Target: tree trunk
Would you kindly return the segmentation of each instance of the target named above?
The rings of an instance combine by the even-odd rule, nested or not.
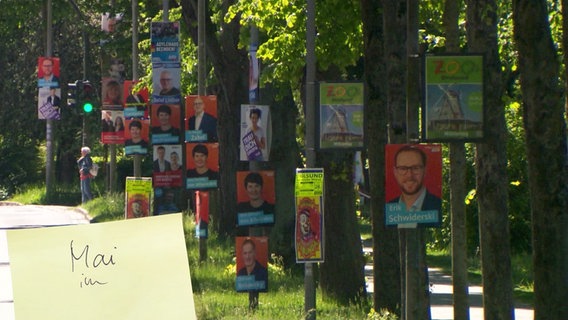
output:
[[[317,155],[323,165],[325,176],[325,199],[324,214],[325,236],[325,262],[320,265],[320,285],[324,297],[332,298],[342,304],[346,305],[351,302],[360,302],[365,299],[364,259],[362,253],[362,247],[354,205],[355,201],[355,192],[353,186],[352,175],[353,153],[326,152]]]
[[[529,185],[531,200],[535,309],[535,319],[568,319],[568,279],[567,275],[568,271],[568,180],[566,134],[563,91],[559,80],[560,68],[554,43],[551,35],[546,1],[522,1],[514,0],[513,5],[514,35],[519,54],[519,65],[523,98]]]
[[[295,134],[298,111],[289,88],[278,92],[277,88],[270,87],[261,89],[261,102],[271,106],[272,127],[273,132],[270,159],[271,165],[276,168],[275,187],[277,191],[277,203],[275,224],[270,233],[270,244],[271,251],[281,255],[288,266],[295,264],[295,249],[293,245],[295,228],[295,200],[294,188],[296,167],[300,167],[301,160]],[[282,94],[282,98],[277,98]]]
[[[387,142],[387,86],[384,80],[386,75],[385,56],[385,39],[383,23],[383,9],[382,0],[361,0],[364,39],[365,87],[366,92],[365,111],[365,137],[374,142],[368,144],[369,172],[369,182],[371,197],[371,208],[373,241],[374,309],[379,310],[384,309],[398,313],[401,306],[401,275],[398,242],[398,234],[396,229],[384,227],[385,215],[384,209],[385,203],[384,194],[385,172],[385,154],[384,147]]]
[[[218,88],[209,90],[208,94],[216,94],[218,98],[218,130],[220,147],[222,151],[219,153],[220,173],[219,190],[221,202],[219,205],[218,216],[212,217],[213,228],[222,236],[234,234],[236,223],[236,173],[239,161],[240,111],[241,104],[248,103],[248,55],[246,49],[238,47],[240,28],[238,16],[229,23],[225,23],[221,26],[214,26],[210,20],[211,14],[207,14],[206,33],[207,61],[213,66],[218,84]],[[197,44],[197,25],[193,23],[197,18],[197,0],[181,0],[182,17],[190,28],[193,41]],[[231,5],[235,1],[227,1],[226,6]],[[217,33],[216,27],[223,32]],[[224,11],[228,8],[224,6]]]
[[[506,126],[502,99],[503,87],[497,40],[497,5],[495,0],[467,0],[467,36],[469,52],[485,53],[484,83],[485,130],[485,142],[477,144],[476,162],[477,166],[477,187],[483,284],[484,312],[485,319],[514,319],[514,309],[512,295],[512,283],[510,249],[510,240],[508,218],[508,189],[506,142]]]
[[[467,320],[470,318],[468,296],[467,257],[467,243],[466,210],[464,202],[466,191],[466,152],[464,143],[460,142],[455,142],[450,144],[450,197],[451,219],[451,248],[454,319],[460,319]],[[445,3],[443,19],[446,33],[446,53],[459,53],[460,44],[459,39],[459,11],[461,7],[461,0],[446,0]]]

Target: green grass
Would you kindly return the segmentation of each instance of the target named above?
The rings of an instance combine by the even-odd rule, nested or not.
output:
[[[247,293],[236,293],[235,288],[236,269],[234,253],[235,251],[233,239],[221,239],[210,230],[210,236],[207,240],[207,260],[201,263],[199,255],[199,243],[194,233],[193,216],[188,212],[184,212],[184,228],[193,289],[195,306],[198,319],[301,319],[305,318],[304,305],[303,274],[294,274],[283,268],[279,257],[272,256],[269,265],[269,293],[260,293],[258,309],[248,310],[249,297]],[[362,306],[355,305],[347,306],[339,305],[325,298],[318,288],[316,294],[317,319],[341,319],[394,320],[397,316],[374,311],[370,306],[371,298]],[[102,195],[95,189],[96,198],[81,207],[88,211],[94,223],[124,219],[124,193]],[[512,265],[515,301],[533,305],[533,283],[530,256],[513,256]],[[38,186],[29,188],[9,200],[27,204],[46,204],[45,187]],[[446,274],[451,274],[451,258],[447,251],[430,251],[427,260],[429,266],[441,268]],[[473,284],[480,285],[482,280],[479,258],[470,258],[468,262],[468,280]],[[59,202],[71,202],[72,194],[80,194],[77,187],[59,188]],[[361,238],[368,241],[372,239],[371,227],[368,219],[360,218]]]

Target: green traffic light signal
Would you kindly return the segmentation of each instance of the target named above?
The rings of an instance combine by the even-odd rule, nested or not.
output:
[[[84,102],[83,105],[83,110],[85,113],[89,113],[93,111],[93,104],[89,102]]]

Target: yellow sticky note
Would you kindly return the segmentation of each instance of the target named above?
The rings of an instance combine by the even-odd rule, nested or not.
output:
[[[41,319],[47,320],[73,319],[92,320],[196,319],[181,213],[159,216],[95,224],[6,231],[11,268],[16,319]]]

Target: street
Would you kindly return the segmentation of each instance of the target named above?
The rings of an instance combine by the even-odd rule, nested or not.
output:
[[[453,290],[451,276],[446,274],[442,273],[440,269],[433,268],[429,268],[430,294],[430,311],[432,320],[451,320],[454,318],[453,311]],[[468,290],[469,294],[469,311],[471,320],[480,320],[484,319],[482,297],[482,286],[470,285]],[[534,316],[534,310],[529,306],[516,304],[515,309],[515,320],[533,320]],[[373,286],[373,265],[368,263],[365,267],[365,276],[367,284],[367,292],[372,293],[374,289]],[[373,248],[365,246],[363,249],[367,254],[371,254]]]

